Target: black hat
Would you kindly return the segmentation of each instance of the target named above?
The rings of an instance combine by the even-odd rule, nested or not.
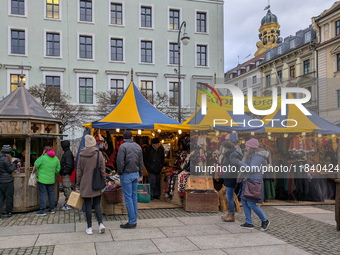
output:
[[[153,138],[151,141],[152,144],[155,144],[160,143],[159,138]]]
[[[225,141],[223,144],[224,147],[230,149],[234,147],[234,144],[233,143],[229,141]]]
[[[0,150],[4,153],[9,154],[12,152],[12,149],[10,145],[3,145],[2,150]]]
[[[123,134],[123,139],[131,139],[132,137],[132,132],[130,131],[125,131]]]

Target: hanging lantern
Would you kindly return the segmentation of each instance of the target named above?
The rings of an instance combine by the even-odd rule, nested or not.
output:
[[[217,137],[219,135],[219,131],[217,129],[216,134]]]
[[[268,136],[268,139],[271,140],[271,136]]]
[[[255,134],[255,132],[251,132],[251,135],[254,136]]]
[[[305,136],[307,134],[304,132],[302,132],[302,135]]]
[[[116,128],[116,132],[119,133],[120,132],[120,128]]]
[[[268,135],[271,135],[271,132],[268,132]]]
[[[160,133],[161,133],[161,129],[158,129],[157,132]]]
[[[182,134],[182,130],[178,130],[178,134]]]
[[[332,138],[336,137],[335,136],[335,134],[332,134]]]
[[[322,138],[322,134],[318,134],[319,139],[321,136]]]
[[[163,145],[164,141],[164,140],[161,141]]]
[[[142,132],[139,128],[138,133],[139,136],[140,134],[141,136]]]
[[[152,136],[155,136],[155,133],[152,133]]]
[[[284,137],[287,138],[288,136],[288,134],[284,134]]]

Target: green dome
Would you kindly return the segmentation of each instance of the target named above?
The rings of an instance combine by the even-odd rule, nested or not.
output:
[[[263,25],[267,23],[275,22],[277,23],[278,21],[277,16],[271,13],[270,9],[269,9],[266,15],[267,16],[264,16],[261,22],[261,25]]]

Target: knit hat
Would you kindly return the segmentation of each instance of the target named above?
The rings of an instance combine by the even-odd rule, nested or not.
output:
[[[130,131],[125,131],[123,134],[123,139],[131,139],[132,137],[132,132]]]
[[[2,150],[1,151],[6,154],[10,154],[12,150],[10,145],[3,145]]]
[[[155,144],[160,143],[159,138],[153,138],[151,141],[152,144]]]
[[[234,144],[233,143],[229,141],[225,141],[223,144],[224,147],[230,149],[234,147]]]
[[[91,135],[86,135],[85,138],[85,147],[89,148],[90,147],[94,147],[96,146],[96,142],[95,138]]]
[[[259,141],[257,139],[253,138],[249,140],[245,143],[245,147],[246,146],[253,148],[259,148]]]

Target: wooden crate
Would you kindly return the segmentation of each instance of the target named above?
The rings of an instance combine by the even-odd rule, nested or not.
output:
[[[202,177],[195,177],[189,176],[185,189],[186,190],[212,190],[213,192],[214,188],[213,180],[212,178]]]
[[[203,193],[193,193],[196,191],[185,191],[184,198],[183,207],[185,211],[192,212],[219,212],[219,197],[217,192],[211,192],[211,191]]]

